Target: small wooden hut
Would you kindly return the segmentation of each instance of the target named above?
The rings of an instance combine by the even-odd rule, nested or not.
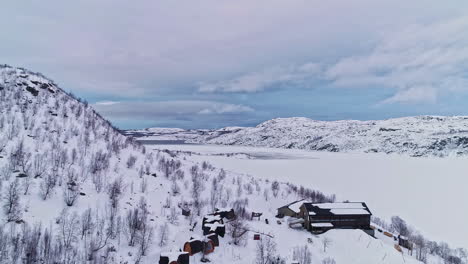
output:
[[[196,239],[192,239],[190,240],[184,244],[184,251],[188,253],[191,257],[192,256],[203,251],[203,242],[200,240]]]
[[[166,253],[161,253],[160,257],[159,264],[189,264],[189,254],[186,252],[168,252]]]
[[[217,223],[224,224],[224,222],[221,216],[219,215],[206,215],[203,219],[203,224],[204,226],[207,222],[208,224]]]
[[[212,241],[213,241],[215,247],[218,247],[219,245],[219,238],[217,234],[213,233],[208,235],[207,234],[206,238]]]
[[[205,235],[205,236],[213,233],[217,234],[219,236],[224,237],[225,233],[225,225],[223,224],[218,223],[215,223],[211,224],[205,224],[203,227],[203,235]]]
[[[209,239],[205,239],[203,242],[203,250],[204,254],[209,254],[213,252],[214,252],[215,248],[216,247],[214,242],[213,241]]]
[[[230,220],[234,219],[236,216],[234,210],[231,208],[217,208],[215,211],[214,215],[219,215],[223,218]]]
[[[300,212],[300,206],[304,203],[308,203],[308,201],[305,201],[303,198],[302,200],[298,200],[283,206],[277,209],[277,213],[276,217],[278,218],[282,218],[285,216],[294,217],[298,217]]]
[[[413,244],[408,238],[404,236],[398,235],[398,245],[405,248],[409,250],[412,250],[413,248]]]

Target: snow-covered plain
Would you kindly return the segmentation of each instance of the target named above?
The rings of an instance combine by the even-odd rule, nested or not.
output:
[[[189,157],[194,160],[208,160],[216,166],[224,168],[230,171],[252,175],[263,178],[288,182],[320,190],[326,193],[336,193],[338,200],[366,201],[374,215],[387,219],[394,215],[399,215],[423,233],[432,239],[445,241],[456,247],[468,247],[468,212],[467,208],[468,196],[466,189],[468,185],[468,158],[415,158],[397,155],[314,152],[310,151],[230,146],[181,144],[183,145],[152,145],[147,148],[187,151],[200,153]],[[235,154],[228,156],[218,155],[228,153]]]

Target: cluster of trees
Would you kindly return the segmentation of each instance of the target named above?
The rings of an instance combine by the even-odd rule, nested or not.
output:
[[[40,224],[30,225],[26,223],[0,226],[0,263],[42,263],[46,264],[63,263],[112,263],[116,261],[115,252],[122,242],[138,249],[135,257],[136,263],[146,254],[154,236],[154,228],[148,220],[148,214],[143,205],[144,201],[136,208],[129,211],[125,217],[121,217],[113,210],[107,210],[104,214],[88,208],[80,216],[76,213],[69,213],[66,208],[57,220],[54,226],[44,227]],[[167,229],[164,235],[167,237]]]
[[[122,178],[115,178],[125,166],[132,169],[139,163],[144,169],[144,173],[149,174],[156,166],[158,155],[146,154],[145,149],[132,139],[122,136],[120,132],[85,103],[58,88],[54,82],[45,78],[41,81],[28,81],[28,75],[34,74],[24,70],[24,74],[19,74],[15,68],[8,71],[2,71],[0,78],[5,81],[0,90],[0,188],[3,213],[6,221],[5,225],[0,226],[0,261],[14,259],[8,263],[81,263],[87,261],[91,263],[104,263],[115,250],[115,246],[121,243],[121,232],[128,240],[128,244],[138,249],[138,256],[145,255],[154,236],[154,227],[149,218],[144,199],[134,208],[125,214],[120,211],[119,201],[125,187]],[[45,228],[38,224],[32,226],[23,220],[23,213],[28,209],[22,200],[25,195],[36,195],[44,201],[62,195],[64,207],[72,209],[63,211],[55,224]],[[97,192],[107,192],[109,199],[109,205],[101,211],[88,209],[81,215],[71,213],[83,193],[82,184],[92,183]],[[31,82],[35,84],[38,91],[32,100],[30,93],[31,89],[27,90]],[[120,159],[127,158],[126,164],[120,164]],[[169,163],[169,167],[180,166]],[[169,234],[165,229],[165,238]]]
[[[422,262],[426,262],[428,259],[428,255],[433,255],[438,256],[443,259],[446,264],[460,264],[468,262],[468,251],[463,248],[452,249],[446,242],[438,242],[429,240],[409,225],[405,220],[398,216],[393,216],[390,222],[387,222],[377,217],[373,217],[372,221],[376,224],[393,233],[399,234],[408,238],[415,245],[414,251],[415,257]]]

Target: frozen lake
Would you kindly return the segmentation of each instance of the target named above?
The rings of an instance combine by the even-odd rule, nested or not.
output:
[[[399,215],[431,239],[447,241],[453,247],[468,247],[468,178],[468,158],[415,158],[393,155],[314,152],[295,150],[209,145],[183,145],[152,145],[147,148],[189,151],[200,153],[186,158],[199,161],[208,160],[214,165],[230,171],[307,186],[328,193],[336,193],[338,200],[366,201],[374,215],[388,219],[394,215]],[[219,155],[230,153],[230,157]]]

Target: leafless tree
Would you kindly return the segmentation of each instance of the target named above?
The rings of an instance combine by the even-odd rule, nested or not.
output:
[[[31,264],[36,263],[39,261],[40,253],[39,248],[39,244],[41,237],[42,228],[40,224],[36,224],[32,229],[27,225],[23,225],[23,232],[22,232],[24,247],[24,252],[23,263],[26,264]]]
[[[57,178],[56,174],[52,173],[49,173],[43,180],[40,185],[40,194],[43,200],[46,200],[50,195],[55,186],[56,186]]]
[[[0,138],[0,153],[2,153],[6,146],[8,141],[4,138],[2,138],[4,137]],[[4,126],[0,125],[0,129]],[[5,120],[3,118],[3,115],[1,120]],[[1,121],[0,124],[2,123]]]
[[[220,189],[221,187],[218,181],[218,178],[214,177],[213,177],[211,186],[210,197],[210,201],[211,209],[214,210],[217,206],[221,197],[220,197],[222,192]]]
[[[21,220],[22,214],[20,201],[19,188],[18,180],[16,178],[14,182],[13,180],[7,187],[6,194],[5,192],[4,198],[5,202],[4,207],[4,212],[7,218],[8,222]]]
[[[161,225],[159,229],[160,229],[158,241],[158,245],[161,247],[165,246],[167,243],[167,242],[169,235],[169,229],[167,223],[163,224],[165,225]]]
[[[131,210],[128,210],[126,217],[126,221],[127,233],[129,242],[129,246],[134,246],[135,244],[136,239],[138,231],[141,229],[142,221],[142,217],[143,219],[142,213],[139,208],[135,208]]]
[[[153,240],[154,233],[154,229],[150,224],[147,218],[142,221],[141,229],[138,234],[138,237],[139,251],[142,256],[146,256],[146,254]]]
[[[204,189],[204,183],[202,179],[202,176],[198,173],[198,169],[194,169],[199,167],[192,167],[192,178],[191,176],[192,182],[192,188],[191,192],[193,200],[193,204],[197,215],[200,216],[203,204],[202,203],[200,195],[201,193]]]
[[[40,153],[42,154],[37,154],[34,156],[33,163],[32,172],[33,170],[33,175],[31,175],[35,178],[38,178],[42,176],[45,172],[46,170],[46,166],[47,162],[45,161],[46,157],[46,154],[44,154]]]
[[[424,262],[426,262],[427,258],[428,249],[427,246],[427,242],[424,237],[420,234],[417,234],[412,236],[412,241],[414,242],[415,246],[415,256],[417,260]]]
[[[336,264],[336,262],[333,258],[329,257],[326,258],[322,260],[322,264]]]
[[[108,193],[111,205],[113,208],[117,208],[118,206],[119,200],[121,195],[123,191],[123,180],[120,176],[119,178],[114,180],[110,185],[108,189]]]
[[[331,245],[332,241],[330,238],[326,237],[325,236],[322,240],[322,243],[324,252],[326,252],[327,248]]]
[[[60,238],[63,248],[64,259],[66,260],[71,258],[76,253],[72,251],[73,243],[75,243],[77,239],[79,220],[77,213],[70,214],[64,209],[59,220],[59,234]]]
[[[391,219],[391,226],[393,230],[403,236],[409,236],[410,234],[410,230],[406,222],[398,216],[393,216]]]
[[[308,248],[308,247],[309,246],[305,245],[301,247],[295,247],[293,250],[293,259],[299,263],[304,264],[311,264],[312,260],[312,254]]]
[[[170,210],[170,213],[168,217],[168,221],[172,224],[176,224],[178,223],[179,215],[176,208],[174,207],[173,206]]]
[[[110,164],[109,155],[103,151],[101,150],[100,150],[93,154],[93,156],[91,158],[90,168],[92,174],[96,174],[102,171],[104,171],[108,169]]]
[[[136,156],[130,155],[128,159],[126,164],[127,166],[127,168],[133,168],[136,162],[137,158]]]
[[[175,196],[179,194],[180,192],[180,188],[176,180],[173,180],[171,184],[171,193]],[[172,179],[177,179],[174,177],[172,177]]]
[[[110,234],[109,233],[106,229],[105,227],[105,223],[104,219],[98,219],[97,222],[96,230],[93,234],[89,244],[87,256],[87,261],[91,261],[96,259],[96,253],[102,249],[107,245],[110,238]]]
[[[93,217],[92,210],[91,208],[87,208],[83,213],[81,217],[80,226],[80,231],[81,239],[84,239],[91,231],[94,227],[94,221]]]
[[[67,206],[73,206],[78,198],[79,196],[79,186],[78,182],[77,175],[71,171],[70,171],[67,176],[67,183],[64,187],[63,196],[65,202]]]
[[[147,179],[146,178],[142,178],[140,184],[140,189],[141,193],[145,193],[147,191],[148,183]]]
[[[256,255],[256,264],[273,264],[275,260],[276,250],[276,243],[270,237],[266,236],[264,236],[259,242],[258,240]]]
[[[280,185],[278,181],[273,181],[271,185],[272,192],[274,197],[276,198],[278,195],[280,189]]]
[[[248,230],[248,226],[245,224],[244,220],[240,218],[236,218],[236,219],[230,222],[229,221],[228,230],[229,234],[232,238],[232,241],[234,245],[239,245],[244,246],[247,241]]]
[[[12,174],[12,171],[8,165],[6,165],[0,168],[0,173],[1,179],[4,181],[0,181],[1,182],[5,181],[9,181]]]
[[[29,190],[32,182],[31,178],[28,174],[27,177],[23,178],[22,184],[23,190],[23,195],[27,195],[29,194]]]
[[[266,187],[263,193],[263,194],[265,201],[268,201],[269,199],[269,191]]]

